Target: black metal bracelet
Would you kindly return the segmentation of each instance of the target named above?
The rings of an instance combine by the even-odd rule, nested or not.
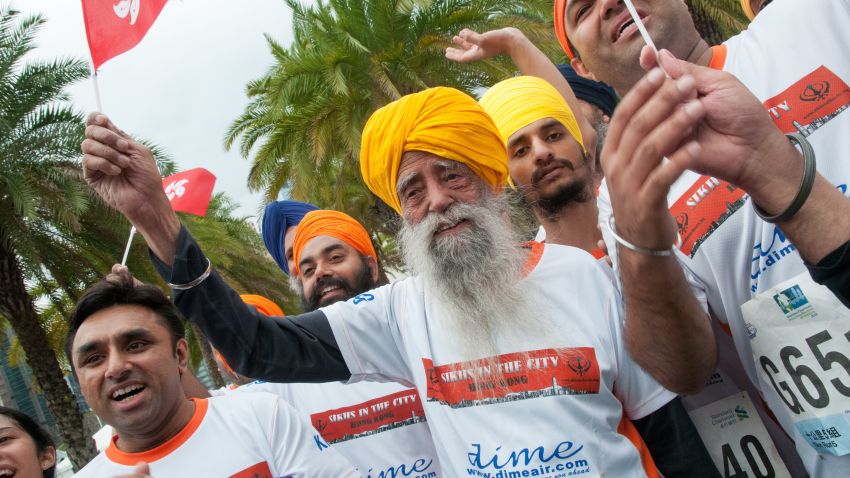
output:
[[[790,141],[799,147],[804,159],[803,172],[800,187],[790,205],[783,211],[775,215],[770,215],[752,201],[753,209],[760,218],[769,223],[778,223],[787,221],[793,217],[801,208],[808,198],[812,190],[816,174],[817,174],[815,153],[811,145],[804,136],[798,133],[790,133],[786,135]]]

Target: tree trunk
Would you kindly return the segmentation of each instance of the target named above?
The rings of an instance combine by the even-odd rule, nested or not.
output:
[[[206,366],[216,389],[226,386],[226,382],[222,377],[213,356],[213,352],[208,340],[200,328],[195,324],[190,322],[195,338],[197,341],[200,348],[202,359]]]
[[[83,416],[75,398],[65,380],[61,368],[41,326],[31,298],[26,290],[21,270],[16,257],[0,242],[0,313],[6,317],[12,326],[27,357],[27,361],[43,393],[56,422],[60,439],[77,469],[82,468],[97,454],[93,439],[87,435],[83,423]]]

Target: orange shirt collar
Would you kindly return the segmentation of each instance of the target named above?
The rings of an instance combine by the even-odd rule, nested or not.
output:
[[[152,463],[167,456],[173,452],[188,440],[198,428],[202,422],[208,408],[208,401],[204,399],[193,398],[191,399],[195,404],[195,410],[189,422],[174,436],[162,444],[150,450],[136,453],[130,453],[119,450],[117,444],[118,436],[114,435],[109,446],[105,451],[106,456],[113,462],[123,465],[134,466],[140,462]]]

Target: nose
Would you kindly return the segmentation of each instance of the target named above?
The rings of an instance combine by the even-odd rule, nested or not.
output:
[[[441,184],[435,184],[429,187],[428,193],[429,205],[428,212],[444,213],[455,201],[450,189]]]
[[[107,359],[106,378],[114,380],[119,379],[129,371],[130,365],[128,361],[124,358],[122,354],[112,352]]]
[[[600,0],[600,9],[601,15],[603,19],[607,19],[617,14],[624,6],[622,0]]]
[[[316,266],[316,270],[315,268],[314,274],[317,280],[325,277],[329,277],[333,275],[333,270],[328,262],[323,260],[318,260]]]
[[[545,139],[538,136],[532,138],[531,146],[532,156],[536,164],[539,165],[544,164],[555,158],[550,144]]]

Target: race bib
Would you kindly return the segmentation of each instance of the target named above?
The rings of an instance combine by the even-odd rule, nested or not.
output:
[[[746,477],[767,478],[791,478],[790,474],[785,466],[756,409],[746,392],[740,392],[688,412],[716,466],[724,478],[742,478]]]
[[[827,288],[815,283],[807,272],[767,290],[741,307],[749,332],[756,368],[759,374],[762,389],[766,394],[773,390],[787,407],[799,433],[819,454],[850,455],[850,313]]]

